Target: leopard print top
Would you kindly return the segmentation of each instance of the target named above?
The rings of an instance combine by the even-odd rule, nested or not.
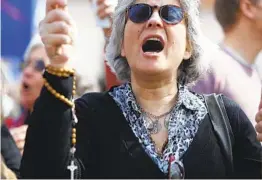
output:
[[[146,152],[164,173],[166,174],[168,173],[169,159],[171,154],[175,159],[179,163],[183,165],[181,157],[187,150],[196,134],[198,130],[200,124],[206,115],[207,114],[207,110],[205,105],[203,96],[195,94],[189,91],[187,87],[179,85],[178,92],[178,98],[176,104],[173,109],[171,113],[171,117],[169,122],[168,133],[168,143],[165,148],[161,157],[157,152],[155,146],[144,124],[140,106],[137,102],[133,93],[130,83],[126,83],[113,89],[110,94],[122,111],[131,128]]]

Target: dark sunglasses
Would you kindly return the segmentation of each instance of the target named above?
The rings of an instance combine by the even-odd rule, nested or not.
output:
[[[30,65],[32,65],[32,67],[33,67],[35,71],[40,72],[42,72],[45,68],[45,63],[43,59],[37,59],[39,60],[35,60],[32,64],[32,62],[28,61],[22,64],[22,70],[23,70]]]
[[[128,17],[132,22],[137,23],[142,23],[148,21],[152,15],[154,11],[154,9],[158,8],[158,6],[151,6],[147,4],[141,3],[137,4],[135,4],[131,5],[128,9]],[[176,24],[180,23],[183,19],[184,18],[184,14],[182,8],[178,6],[172,5],[166,5],[159,7],[159,15],[163,21],[167,23],[168,24]]]

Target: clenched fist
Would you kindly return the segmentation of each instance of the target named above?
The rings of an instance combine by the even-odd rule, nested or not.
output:
[[[39,29],[40,35],[48,56],[50,59],[50,64],[55,67],[61,67],[66,68],[64,67],[70,66],[70,61],[73,57],[73,49],[75,37],[76,28],[75,27],[75,23],[72,18],[68,12],[67,4],[67,0],[46,0],[46,15],[44,19],[40,22]]]

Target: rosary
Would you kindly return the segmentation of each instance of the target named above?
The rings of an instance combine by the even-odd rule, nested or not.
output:
[[[75,155],[76,147],[75,149],[76,141],[76,129],[75,127],[78,121],[77,116],[76,118],[75,111],[74,107],[73,105],[72,112],[73,123],[72,134],[72,146],[70,150],[70,152],[71,162],[69,166],[67,166],[67,169],[70,170],[71,176],[71,180],[73,180],[75,176],[75,169],[76,171],[78,167],[74,164]]]
[[[73,106],[72,111],[73,124],[72,133],[72,146],[70,150],[70,152],[71,162],[69,166],[67,166],[67,169],[70,170],[71,178],[71,180],[73,180],[75,176],[75,169],[76,171],[78,167],[75,164],[75,155],[76,147],[75,149],[76,141],[76,129],[75,127],[78,121],[78,120],[75,114],[75,110],[74,107],[76,106]]]
[[[51,74],[61,77],[69,77],[71,74],[73,77],[73,88],[71,101],[64,96],[55,91],[48,82],[44,79],[44,84],[49,91],[56,97],[68,105],[72,108],[72,120],[73,118],[72,125],[71,143],[70,154],[70,163],[67,167],[68,170],[70,170],[70,174],[71,180],[73,180],[74,179],[76,174],[75,172],[79,167],[75,163],[75,158],[76,146],[75,148],[76,142],[76,128],[75,128],[78,121],[78,120],[75,114],[75,105],[73,101],[73,96],[75,95],[76,83],[75,73],[74,70],[70,70],[55,68],[54,68],[50,66],[46,68],[46,71]],[[62,52],[61,46],[58,46],[56,50],[56,54],[59,55],[61,54],[61,50]],[[54,9],[58,9],[59,8],[63,9],[66,7],[59,7],[59,5],[56,5],[55,4]]]

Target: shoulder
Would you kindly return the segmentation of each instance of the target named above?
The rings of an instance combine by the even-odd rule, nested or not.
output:
[[[234,148],[237,152],[238,156],[239,156],[245,159],[252,159],[256,161],[261,163],[262,161],[262,147],[260,143],[257,138],[257,134],[251,122],[248,118],[244,112],[239,106],[239,105],[230,99],[225,96],[222,96],[225,107],[231,126],[232,131],[234,135],[235,143]],[[261,165],[260,163],[260,167],[261,169]]]
[[[116,103],[110,94],[111,90],[108,91],[99,93],[87,93],[82,96],[75,101],[76,107],[75,106],[76,115],[79,121],[78,120],[78,125],[80,128],[87,127],[91,128],[92,132],[96,131],[95,135],[99,132],[103,134],[108,131],[107,127],[111,126],[113,128],[109,128],[113,130],[120,125],[118,120],[122,118],[122,114],[121,111]]]
[[[231,57],[223,51],[220,47],[215,47],[217,48],[212,48],[209,52],[208,51],[204,57],[203,55],[203,59],[207,59],[206,61],[210,62],[209,63],[209,67],[208,72],[213,75],[222,76],[226,76],[230,71],[231,70],[227,67],[231,67],[229,65],[233,62]]]
[[[204,58],[208,59],[209,63],[207,70],[204,74],[202,74],[198,82],[197,83],[197,88],[201,90],[204,89],[203,93],[204,92],[208,92],[209,93],[213,92],[220,93],[225,91],[228,78],[232,72],[232,68],[228,68],[231,67],[235,67],[234,62],[231,57],[227,54],[220,48],[219,47],[215,49],[213,49],[206,54]]]
[[[245,113],[238,104],[229,98],[223,95],[221,95],[227,114],[234,136],[242,140],[246,140],[251,141],[256,144],[260,144],[259,143],[256,138],[256,133],[254,128],[251,122]]]
[[[112,108],[114,108],[111,106],[113,106],[110,97],[107,92],[97,93],[93,92],[91,93],[87,93],[83,95],[79,98],[75,100],[75,111],[78,121],[78,125],[81,129],[84,127],[88,127],[94,130],[100,129],[99,128],[102,122],[104,122],[107,118],[107,113],[108,115],[107,109]]]
[[[201,59],[202,63],[207,64],[206,71],[203,72],[198,80],[193,87],[193,89],[197,92],[209,93],[218,92],[223,92],[225,85],[226,80],[230,72],[230,66],[228,65],[230,61],[228,55],[223,52],[219,46],[215,46],[215,48],[213,44],[213,47],[208,50],[210,51],[205,52]]]
[[[109,90],[104,92],[96,92],[86,93],[79,98],[75,100],[76,107],[76,111],[84,110],[91,111],[98,111],[100,112],[106,109],[107,108],[111,108],[111,109],[117,105],[114,100],[110,94],[114,89],[116,87],[114,87]]]
[[[86,93],[79,98],[75,100],[76,108],[81,109],[85,108],[92,109],[95,107],[99,107],[101,105],[105,106],[107,105],[107,101],[110,97],[108,93],[109,92],[93,92],[91,93]]]
[[[94,101],[98,100],[102,98],[105,98],[108,92],[107,91],[105,92],[96,92],[86,93],[81,96],[81,97],[76,100],[77,102],[82,101]]]
[[[225,108],[227,112],[228,115],[229,113],[232,117],[232,115],[237,115],[241,109],[239,105],[234,101],[228,97],[224,95],[220,94],[222,95],[220,95],[223,101]]]
[[[221,95],[222,100],[226,110],[227,115],[229,119],[233,131],[240,130],[239,128],[240,128],[247,125],[247,128],[253,128],[253,127],[250,121],[244,112],[238,104],[234,101],[228,97],[224,95]]]
[[[228,119],[232,129],[234,135],[238,136],[240,134],[238,133],[243,133],[243,131],[249,131],[247,130],[254,131],[255,134],[255,132],[253,127],[250,121],[244,112],[238,104],[234,101],[226,96],[222,94],[216,94],[220,96],[219,97],[225,108]],[[207,94],[203,94],[204,97],[209,95]]]

